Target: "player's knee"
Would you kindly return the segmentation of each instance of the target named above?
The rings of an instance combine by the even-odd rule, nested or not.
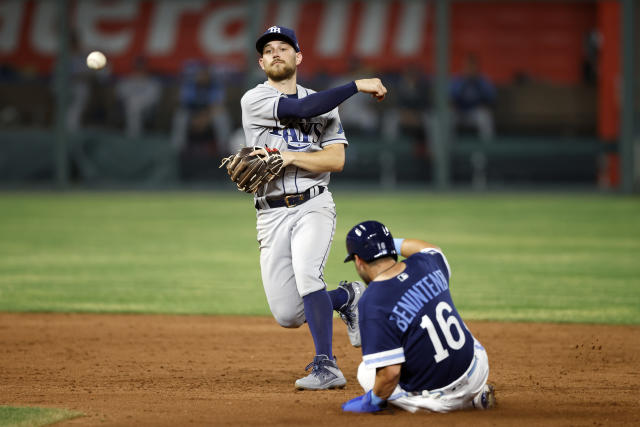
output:
[[[276,317],[276,321],[283,327],[288,328],[297,328],[301,326],[304,322],[305,321],[295,317],[285,317],[287,318],[280,317]]]
[[[290,311],[282,311],[277,313],[273,313],[275,319],[280,326],[287,328],[298,328],[303,324],[305,319],[303,313],[298,313]]]
[[[362,388],[367,392],[373,388],[375,382],[376,374],[376,368],[369,368],[365,366],[364,362],[361,362],[358,368],[357,374],[357,378]]]

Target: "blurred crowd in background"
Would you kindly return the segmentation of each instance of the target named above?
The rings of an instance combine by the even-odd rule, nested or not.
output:
[[[69,107],[66,117],[67,130],[74,132],[84,129],[115,130],[130,138],[152,135],[167,136],[189,166],[184,168],[183,179],[209,166],[208,158],[219,158],[237,150],[244,142],[240,112],[240,98],[249,86],[261,81],[249,82],[251,73],[197,60],[186,61],[179,75],[160,74],[149,66],[144,56],[136,56],[130,73],[118,75],[112,73],[109,66],[101,70],[90,70],[85,63],[87,52],[81,48],[73,36],[72,45]],[[559,95],[557,85],[534,81],[524,71],[515,75],[509,84],[497,86],[483,73],[480,61],[472,52],[466,56],[463,71],[450,78],[449,99],[452,113],[451,122],[454,135],[466,135],[489,141],[497,134],[540,136],[548,135],[591,136],[595,135],[595,82],[591,56],[585,56],[585,72],[583,85],[563,88]],[[411,141],[411,151],[414,156],[429,158],[433,99],[432,76],[417,67],[408,67],[398,72],[381,73],[356,58],[351,58],[347,74],[331,75],[321,70],[315,73],[301,72],[298,83],[316,90],[328,89],[358,78],[380,76],[389,90],[389,97],[380,104],[363,95],[355,96],[340,106],[340,116],[348,137],[397,137],[398,133]],[[0,68],[0,91],[4,99],[0,112],[0,129],[32,128],[51,128],[54,124],[55,93],[52,76],[38,74],[3,64]],[[578,100],[568,105],[565,95],[570,92]],[[539,114],[530,114],[538,106]]]
[[[87,51],[80,48],[72,37],[70,99],[66,125],[70,131],[97,127],[122,131],[126,136],[134,138],[150,133],[168,134],[177,148],[192,148],[222,155],[236,149],[235,131],[241,127],[239,100],[246,89],[249,73],[195,59],[185,62],[180,75],[161,74],[150,68],[144,55],[136,57],[130,73],[114,75],[108,66],[101,70],[91,70],[85,65]],[[301,73],[298,83],[318,91],[343,84],[354,79],[379,76],[390,91],[387,100],[379,105],[363,95],[354,97],[340,106],[341,119],[348,134],[379,136],[384,123],[391,124],[422,143],[428,140],[429,113],[433,104],[431,78],[418,67],[409,67],[397,73],[382,73],[364,64],[357,58],[351,58],[348,74],[329,75],[325,72]],[[0,111],[0,129],[53,127],[55,99],[52,75],[41,75],[3,63],[0,67],[0,89],[6,96]],[[499,105],[496,86],[483,73],[476,57],[470,53],[463,72],[451,80],[450,99],[455,115],[455,128],[461,131],[475,132],[484,139],[491,139],[495,134],[494,111]]]
[[[463,142],[480,145],[501,142],[506,149],[493,159],[491,171],[503,181],[520,176],[532,182],[537,179],[597,182],[603,170],[617,168],[617,159],[612,154],[603,161],[597,150],[533,157],[537,144],[566,141],[604,146],[618,139],[620,102],[619,53],[619,9],[614,2],[554,2],[542,8],[535,2],[459,2],[452,3],[448,98],[450,134],[446,139],[450,149]],[[64,119],[70,137],[94,133],[80,142],[98,146],[101,139],[113,147],[131,142],[142,148],[142,139],[167,141],[179,160],[180,180],[218,179],[217,161],[244,144],[239,100],[247,89],[265,80],[257,64],[255,51],[247,54],[247,43],[240,37],[246,29],[246,5],[212,1],[196,3],[142,1],[138,2],[70,2],[77,8],[70,14],[69,61],[68,107]],[[378,147],[388,141],[396,143],[396,176],[418,181],[432,180],[436,123],[434,3],[408,0],[379,2],[325,0],[321,2],[266,2],[274,8],[262,10],[266,22],[278,17],[301,22],[317,15],[318,26],[299,24],[303,54],[307,54],[299,70],[298,83],[318,91],[359,78],[380,76],[390,93],[380,104],[359,93],[340,106],[340,116],[348,139],[355,142],[348,151],[349,163],[365,178],[375,178],[381,167],[376,153],[366,153],[366,141]],[[0,62],[0,136],[7,144],[1,148],[16,155],[25,136],[9,133],[14,130],[53,130],[56,126],[56,50],[45,27],[37,24],[55,12],[56,4],[41,1],[13,2],[0,9],[0,18],[22,17],[20,25],[0,27],[7,39],[0,46],[0,54],[9,59]],[[452,150],[452,175],[466,181],[474,170],[485,168],[487,159]],[[105,69],[91,71],[86,64],[86,55],[93,49],[104,49],[109,61]],[[30,179],[16,167],[13,173],[0,174],[0,179]],[[54,148],[43,146],[41,166]],[[117,164],[116,157],[105,152],[102,160]],[[349,15],[337,24],[333,18],[337,12]],[[382,33],[371,26],[376,22],[387,25]],[[79,162],[70,140],[72,162]],[[39,174],[51,179],[52,167]],[[109,49],[120,50],[118,55],[109,55]],[[367,169],[378,169],[367,177]],[[216,36],[227,40],[218,44]],[[22,153],[21,161],[31,160]],[[541,170],[554,170],[545,176]]]

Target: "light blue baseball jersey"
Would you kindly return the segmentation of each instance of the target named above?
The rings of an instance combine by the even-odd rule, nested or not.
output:
[[[309,152],[320,151],[327,145],[339,143],[347,145],[348,143],[340,121],[337,107],[325,114],[307,119],[281,119],[277,116],[278,104],[280,99],[287,96],[265,82],[246,92],[241,100],[242,114],[242,121],[245,134],[245,146],[266,147],[275,148],[281,151],[300,151]],[[301,193],[316,185],[328,186],[330,178],[330,172],[317,173],[304,170],[294,166],[287,166],[279,177],[267,184],[257,192],[256,197],[277,197],[287,194]],[[297,84],[297,97],[302,98],[315,92]]]

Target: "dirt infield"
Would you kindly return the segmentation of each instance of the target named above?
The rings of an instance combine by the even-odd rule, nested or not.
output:
[[[322,392],[295,392],[293,384],[313,355],[312,341],[306,326],[295,330],[282,329],[269,317],[230,317],[46,314],[0,314],[0,405],[57,407],[81,411],[87,416],[63,422],[58,425],[162,425],[271,426],[402,426],[423,424],[455,426],[570,425],[574,426],[637,425],[640,400],[640,327],[470,322],[471,331],[487,348],[491,367],[490,382],[495,383],[498,407],[488,412],[471,411],[449,414],[409,414],[401,411],[379,416],[341,413],[340,403],[362,393],[354,374],[361,357],[359,350],[349,346],[343,323],[336,319],[334,351],[348,381],[346,389]]]

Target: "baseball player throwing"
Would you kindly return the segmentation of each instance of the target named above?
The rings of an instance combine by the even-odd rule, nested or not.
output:
[[[421,240],[409,239],[395,239],[384,225],[375,221],[365,221],[352,228],[347,235],[346,242],[348,255],[344,262],[353,260],[358,274],[369,285],[359,302],[360,328],[363,358],[358,370],[358,380],[366,393],[343,404],[343,410],[353,412],[374,412],[382,410],[389,403],[411,412],[421,409],[437,412],[448,412],[468,408],[489,409],[495,405],[494,388],[486,383],[489,372],[488,358],[485,349],[472,335],[456,310],[449,291],[450,267],[441,249]],[[397,253],[407,258],[403,261],[397,262]]]
[[[335,360],[332,349],[332,325],[333,309],[337,310],[347,325],[352,344],[359,345],[359,334],[357,324],[357,303],[365,286],[358,282],[341,283],[339,288],[327,293],[323,272],[335,231],[336,213],[332,196],[327,187],[331,173],[343,170],[347,140],[337,112],[338,105],[358,92],[364,92],[379,100],[384,98],[387,91],[378,78],[357,80],[346,85],[316,93],[296,83],[297,69],[303,58],[294,30],[273,25],[257,40],[258,62],[267,77],[267,81],[246,92],[241,100],[243,128],[247,147],[259,147],[250,154],[267,158],[278,157],[278,166],[269,181],[248,192],[254,192],[254,205],[257,210],[257,237],[259,244],[262,281],[271,312],[280,325],[287,328],[296,328],[307,322],[314,341],[316,354],[309,366],[311,373],[295,382],[296,388],[314,390],[344,387],[346,381]],[[230,161],[228,167],[237,164]]]

